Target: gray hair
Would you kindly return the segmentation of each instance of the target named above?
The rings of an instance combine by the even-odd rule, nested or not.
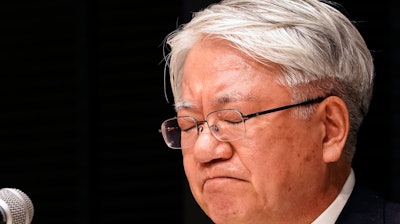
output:
[[[170,52],[164,51],[164,58],[166,62],[165,74],[169,70],[171,86],[175,102],[178,102],[181,96],[182,70],[188,53],[192,46],[202,38],[216,38],[226,40],[233,46],[257,61],[266,65],[273,63],[278,65],[282,72],[278,76],[280,84],[290,87],[294,102],[312,97],[317,93],[323,95],[334,95],[343,99],[349,109],[350,123],[350,130],[344,151],[347,157],[351,162],[355,151],[358,130],[368,110],[372,95],[374,74],[373,60],[364,40],[354,24],[343,14],[337,8],[337,4],[315,0],[223,0],[195,13],[191,21],[182,25],[168,35],[164,41],[164,49],[170,48]]]

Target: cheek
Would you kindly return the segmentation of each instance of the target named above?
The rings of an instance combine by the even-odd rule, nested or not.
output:
[[[195,181],[195,177],[196,177],[195,173],[196,171],[195,164],[193,160],[190,155],[184,155],[183,158],[183,166],[185,173],[186,176],[189,181],[189,183],[194,183]]]
[[[307,177],[318,168],[318,164],[313,164],[318,156],[318,144],[312,142],[312,137],[304,130],[305,126],[300,128],[296,125],[276,125],[275,128],[256,128],[252,133],[252,138],[242,142],[248,144],[244,147],[247,152],[240,151],[243,155],[241,157],[243,162],[246,163],[246,168],[251,171],[252,180],[255,189],[261,197],[265,197],[265,201],[271,206],[275,203],[289,198],[291,193],[305,185],[302,180]]]
[[[272,159],[276,157],[284,156],[288,154],[287,152],[294,151],[292,150],[300,141],[297,132],[296,128],[288,125],[288,122],[278,122],[278,120],[274,120],[271,122],[265,122],[261,121],[247,130],[245,143],[252,149],[252,153],[256,158],[261,156],[261,158],[266,157]]]
[[[319,147],[318,140],[318,132],[314,130],[308,121],[295,119],[282,115],[283,119],[274,119],[270,122],[261,122],[257,124],[257,126],[251,128],[247,134],[248,139],[252,139],[251,144],[252,146],[267,150],[274,154],[280,155],[285,157],[294,155],[295,157],[299,157],[308,151]]]
[[[185,156],[183,159],[183,166],[185,174],[186,177],[190,188],[192,192],[196,199],[197,192],[199,191],[199,190],[196,184],[196,179],[194,163],[187,157],[189,156]]]
[[[183,166],[186,178],[187,178],[189,185],[194,197],[197,199],[195,200],[199,199],[201,192],[201,185],[200,174],[198,166],[194,160],[192,154],[188,154],[183,156]]]
[[[297,173],[309,166],[311,162],[318,161],[318,157],[322,157],[321,146],[316,139],[317,136],[313,135],[314,132],[306,121],[292,121],[288,122],[288,118],[280,123],[279,120],[274,120],[273,124],[258,125],[250,130],[249,129],[247,144],[252,158],[248,159],[256,162],[247,164],[253,167],[264,167],[262,172],[275,176],[284,176],[294,172]],[[255,168],[251,170],[258,172]]]

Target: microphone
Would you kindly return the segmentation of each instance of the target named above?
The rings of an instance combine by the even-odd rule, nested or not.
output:
[[[1,215],[0,220],[0,224],[30,224],[33,218],[34,210],[32,202],[26,194],[20,190],[15,188],[2,188],[0,191],[0,213]]]

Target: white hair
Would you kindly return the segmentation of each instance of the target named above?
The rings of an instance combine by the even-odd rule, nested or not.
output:
[[[337,4],[315,0],[223,0],[193,14],[192,21],[182,25],[168,35],[164,43],[165,49],[169,48],[169,52],[165,53],[166,67],[165,72],[169,71],[171,86],[175,102],[179,102],[181,95],[182,71],[188,52],[194,44],[202,38],[216,38],[226,40],[233,46],[257,61],[266,65],[273,63],[278,65],[282,72],[279,77],[280,83],[291,88],[294,101],[310,97],[316,93],[338,96],[345,101],[349,109],[351,123],[349,137],[345,147],[345,152],[351,161],[354,154],[358,130],[368,110],[372,95],[374,74],[373,58],[364,40],[354,24],[342,13],[338,9]]]

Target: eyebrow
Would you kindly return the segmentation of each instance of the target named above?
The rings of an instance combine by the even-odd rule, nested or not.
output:
[[[244,97],[237,97],[229,96],[225,95],[225,96],[218,97],[213,103],[213,106],[218,105],[224,105],[232,102],[236,102],[243,98]]]
[[[176,102],[175,101],[174,108],[175,106],[175,111],[177,111],[182,108],[186,109],[190,108],[194,108],[196,107],[194,103],[190,101],[183,99],[181,99]]]

